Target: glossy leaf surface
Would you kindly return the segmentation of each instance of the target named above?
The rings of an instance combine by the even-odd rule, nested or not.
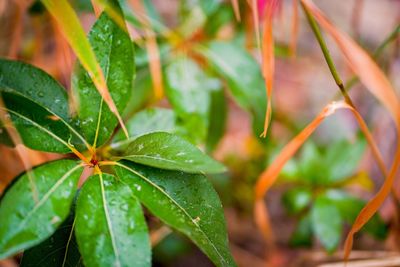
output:
[[[119,112],[122,113],[130,98],[132,90],[132,83],[134,75],[134,62],[133,45],[125,29],[121,29],[106,13],[103,13],[96,22],[89,34],[88,38],[101,68],[102,68],[109,92]],[[97,90],[89,75],[80,63],[77,67],[72,80],[74,92],[78,102],[78,116],[80,120],[80,125],[88,141],[92,144],[96,141],[97,146],[103,144],[111,135],[118,122],[117,118],[109,108]]]
[[[120,165],[115,166],[116,173],[121,180],[130,186],[133,192],[148,209],[165,223],[188,236],[217,266],[235,266],[234,262],[229,250],[224,216],[222,206],[217,194],[210,183],[204,175],[200,174],[187,174],[187,173],[157,169],[123,161]]]
[[[146,165],[163,169],[175,170],[179,170],[191,173],[197,173],[201,172],[210,173],[217,173],[225,171],[225,167],[202,152],[196,147],[184,139],[178,136],[164,132],[156,132],[140,136],[131,142],[127,147],[122,157],[124,159]]]
[[[109,174],[98,174],[100,175],[91,176],[83,186],[78,198],[76,212],[76,236],[85,266],[89,267],[96,266],[102,266],[106,267],[111,266],[150,266],[151,258],[150,244],[147,226],[145,222],[141,206],[128,186],[116,180],[114,176]]]
[[[25,145],[31,148],[43,151],[63,153],[70,152],[65,143],[71,143],[77,145],[78,150],[84,141],[82,136],[75,130],[70,121],[67,95],[65,91],[58,82],[46,73],[35,67],[22,62],[0,59],[0,92],[8,112],[20,135]]]
[[[0,258],[4,258],[37,244],[50,236],[58,227],[69,214],[71,204],[75,195],[77,188],[77,183],[81,173],[82,167],[78,165],[76,161],[70,160],[58,160],[41,166],[34,169],[31,173],[30,177],[26,174],[19,178],[18,180],[6,193],[0,204]]]
[[[56,266],[65,267],[83,267],[82,257],[81,257],[75,237],[74,230],[74,221],[75,215],[72,211],[67,219],[62,223],[54,234],[38,245],[25,251],[23,255],[20,267],[52,267]]]

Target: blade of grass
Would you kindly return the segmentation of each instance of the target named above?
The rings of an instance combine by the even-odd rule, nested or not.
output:
[[[89,74],[97,89],[110,109],[116,116],[127,138],[129,137],[127,130],[120,114],[108,90],[104,75],[98,63],[94,53],[84,32],[77,16],[75,12],[70,5],[67,0],[42,0],[42,2],[46,7],[58,23],[66,38],[83,66]]]
[[[360,79],[370,92],[382,102],[390,112],[394,119],[396,124],[398,123],[399,110],[399,101],[394,89],[385,75],[379,68],[369,55],[346,34],[334,27],[320,10],[309,0],[301,0],[302,4],[313,17],[332,37],[338,45],[345,57],[352,70],[360,77]]]
[[[262,47],[262,72],[265,82],[266,89],[267,93],[267,107],[264,126],[264,130],[261,136],[266,137],[268,129],[270,122],[272,110],[271,105],[271,101],[273,86],[273,80],[275,68],[274,47],[274,43],[272,23],[273,23],[272,10],[272,2],[269,2],[267,5],[264,24],[264,29]]]
[[[257,47],[259,50],[261,47],[260,33],[259,18],[259,11],[257,3],[257,0],[252,0],[251,4],[253,19],[253,23],[254,23]]]
[[[98,4],[98,0],[91,0],[91,2],[96,18],[98,18],[102,12],[102,7]]]
[[[374,140],[365,122],[356,109],[349,104],[343,101],[332,102],[325,107],[320,114],[318,114],[316,118],[284,147],[269,167],[260,175],[255,187],[255,196],[256,200],[255,205],[255,220],[264,237],[269,240],[271,231],[266,208],[263,198],[266,192],[268,191],[278,178],[280,172],[289,159],[293,157],[298,150],[317,128],[326,118],[334,114],[337,110],[344,109],[350,110],[355,117],[362,131],[366,138],[380,169],[384,175],[387,173],[382,157]]]
[[[333,38],[340,48],[352,70],[356,73],[367,88],[374,95],[382,102],[389,111],[393,118],[396,126],[398,138],[400,135],[400,111],[399,100],[393,88],[383,72],[379,68],[369,55],[347,35],[333,26],[321,11],[315,6],[311,0],[302,0],[302,3],[305,8]],[[354,234],[359,231],[362,227],[377,211],[392,189],[395,175],[400,164],[400,144],[398,142],[394,159],[390,172],[380,190],[367,204],[358,215],[347,237],[345,244],[345,251],[344,256],[346,261],[350,254],[352,247]]]
[[[32,166],[31,162],[29,158],[27,149],[23,145],[22,140],[18,132],[11,121],[10,116],[7,112],[2,98],[0,96],[0,120],[5,127],[4,127],[10,137],[12,141],[16,146],[15,147],[17,154],[21,161],[25,171],[29,179],[29,183],[31,188],[32,197],[36,204],[39,200],[38,193],[36,185],[34,181],[34,173],[30,171],[32,170]]]
[[[231,0],[231,4],[233,8],[236,20],[238,21],[242,21],[241,20],[239,5],[238,0]]]

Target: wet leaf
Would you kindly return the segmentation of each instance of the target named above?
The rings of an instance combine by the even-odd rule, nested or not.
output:
[[[77,189],[77,183],[81,173],[82,167],[72,160],[58,160],[41,166],[32,170],[31,175],[24,174],[6,193],[0,204],[0,258],[5,258],[25,249],[34,246],[49,237],[58,227],[69,214],[70,208]]]
[[[217,194],[210,183],[204,175],[200,174],[189,174],[181,172],[160,170],[124,161],[115,166],[116,174],[123,182],[129,185],[134,193],[140,200],[153,214],[161,219],[165,223],[188,236],[217,266],[235,266],[235,264],[229,250],[225,223],[222,206]]]
[[[96,266],[133,266],[151,266],[151,252],[148,232],[141,206],[129,187],[122,183],[117,181],[113,175],[107,174],[98,174],[100,175],[91,176],[83,186],[78,198],[76,212],[76,237],[85,266],[89,267]]]
[[[316,199],[311,210],[311,218],[313,231],[316,236],[326,250],[331,253],[336,249],[339,244],[341,236],[342,230],[342,218],[340,213],[332,201],[327,198],[321,196]]]
[[[191,173],[197,173],[201,172],[208,173],[217,173],[226,171],[225,167],[205,154],[189,142],[178,136],[164,132],[155,132],[138,137],[129,144],[121,158],[138,163],[163,169],[175,170],[179,170]]]
[[[108,88],[112,98],[120,113],[122,113],[130,98],[132,90],[132,83],[134,75],[134,61],[133,46],[127,32],[119,27],[106,13],[103,13],[95,23],[88,36],[89,41],[103,71]],[[78,103],[78,115],[80,122],[80,126],[85,135],[87,140],[92,144],[96,143],[99,146],[109,139],[118,122],[117,118],[104,101],[104,100],[97,90],[88,73],[79,63],[72,78],[74,94]]]
[[[54,79],[46,73],[35,67],[22,62],[0,59],[0,92],[8,112],[22,139],[25,145],[31,148],[43,151],[63,153],[71,152],[66,143],[71,143],[76,145],[78,149],[83,149],[84,138],[75,130],[70,121],[67,95],[63,87]]]
[[[67,219],[62,223],[53,235],[38,245],[25,251],[22,258],[20,267],[51,267],[58,266],[79,267],[83,267],[82,259],[76,241],[74,231],[74,219],[75,215],[72,211]]]
[[[6,110],[8,113],[22,140],[24,145],[33,149],[49,152],[66,153],[71,153],[70,146],[68,143],[72,136],[70,130],[62,120],[55,120],[52,113],[49,112],[46,108],[41,106],[18,94],[8,93],[3,92],[2,96],[6,106]]]
[[[0,59],[0,92],[11,92],[25,97],[43,107],[45,107],[53,114],[68,121],[69,117],[69,111],[67,94],[63,87],[53,78],[48,74],[40,69],[28,64],[21,62],[3,59]]]
[[[96,88],[110,109],[112,113],[114,113],[123,129],[125,129],[125,127],[118,109],[107,87],[107,82],[103,71],[96,58],[96,55],[86,37],[77,15],[67,0],[42,0],[42,2],[57,22],[63,34],[84,68],[89,74]],[[129,70],[131,64],[126,66]],[[118,3],[112,2],[113,5]]]

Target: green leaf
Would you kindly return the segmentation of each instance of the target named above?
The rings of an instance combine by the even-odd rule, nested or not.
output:
[[[296,214],[300,212],[306,208],[310,203],[312,199],[312,193],[310,189],[306,188],[299,187],[295,187],[288,190],[283,194],[282,200],[285,207],[288,213],[292,214]]]
[[[316,200],[311,210],[311,218],[313,231],[316,236],[326,250],[331,253],[336,249],[339,244],[341,236],[342,230],[342,218],[340,213],[332,201],[325,197],[321,196],[316,199]]]
[[[328,167],[324,163],[324,159],[323,155],[320,151],[315,143],[310,141],[305,143],[303,147],[301,152],[298,166],[300,175],[307,183],[315,185],[325,185],[328,183],[328,179],[326,167]]]
[[[23,142],[26,146],[36,150],[60,153],[71,153],[69,141],[72,137],[70,130],[62,120],[54,120],[53,115],[44,108],[18,94],[9,93],[3,92],[2,96],[6,106],[6,109]]]
[[[196,133],[195,144],[206,138],[209,122],[209,116],[211,100],[211,92],[220,88],[221,86],[218,80],[213,78],[208,77],[194,61],[187,57],[180,56],[170,64],[169,64],[165,71],[166,79],[166,94],[170,102],[178,116],[183,119],[189,130],[194,130],[188,132]]]
[[[61,118],[68,121],[69,117],[69,111],[67,94],[63,87],[54,79],[49,75],[40,69],[28,64],[22,62],[0,59],[0,92],[10,92],[18,94],[47,109],[48,111]]]
[[[104,11],[94,25],[88,36],[89,40],[106,80],[108,89],[115,104],[118,109],[119,113],[122,113],[130,98],[132,90],[132,83],[134,75],[134,59],[133,46],[128,34],[125,30],[120,28]],[[88,73],[81,64],[78,64],[72,78],[72,85],[78,104],[78,115],[80,122],[80,126],[88,141],[92,144],[96,143],[98,147],[109,139],[115,128],[118,123],[118,119],[110,110],[107,104],[98,92]],[[121,11],[117,7],[116,11]]]
[[[290,244],[293,246],[303,246],[310,247],[312,244],[312,227],[310,215],[308,212],[306,215],[302,216],[297,225],[295,230],[292,235],[290,239]]]
[[[24,249],[34,246],[49,237],[58,227],[68,215],[74,197],[77,189],[77,183],[81,173],[82,167],[72,160],[58,160],[41,166],[34,169],[30,174],[24,174],[6,193],[0,204],[0,259],[10,256]]]
[[[68,143],[75,144],[77,149],[83,149],[82,145],[85,141],[83,137],[76,131],[70,122],[67,95],[64,89],[50,76],[41,70],[30,65],[20,62],[0,59],[0,92],[8,112],[25,145],[33,149],[50,152],[65,153],[69,152]]]
[[[51,267],[58,266],[79,267],[83,267],[82,257],[81,256],[76,241],[74,231],[75,223],[73,207],[70,214],[66,220],[64,221],[53,235],[38,245],[25,251],[23,255],[20,267]]]
[[[204,175],[200,174],[189,174],[181,172],[171,171],[167,171],[148,167],[124,161],[115,166],[115,170],[119,178],[125,183],[129,185],[134,193],[140,200],[153,214],[161,219],[165,223],[188,236],[217,266],[236,266],[229,250],[225,223],[222,206],[217,194],[210,183]]]
[[[340,182],[353,175],[364,153],[366,145],[366,141],[362,139],[352,143],[346,140],[341,140],[329,145],[325,157],[324,156],[325,164],[330,167],[326,168],[330,171],[326,174],[330,182]]]
[[[217,73],[225,79],[232,94],[236,102],[243,108],[250,112],[253,116],[253,128],[257,136],[262,132],[264,121],[266,106],[266,95],[264,81],[262,77],[259,65],[245,49],[233,43],[223,42],[210,42],[207,46],[198,48],[198,51],[205,56],[214,68]]]
[[[215,90],[211,92],[211,105],[209,115],[209,125],[206,143],[206,149],[209,153],[215,149],[225,132],[227,115],[227,104],[223,89],[218,89],[220,90]]]
[[[217,173],[226,171],[225,167],[205,154],[189,142],[178,136],[164,132],[156,132],[144,135],[143,135],[132,141],[127,147],[121,158],[138,163],[163,169],[174,170],[180,170],[185,172],[194,173],[204,172],[205,173]]]
[[[162,108],[149,108],[135,114],[135,115],[126,122],[126,126],[130,137],[130,139],[126,139],[122,130],[118,131],[113,139],[111,147],[117,148],[127,144],[139,136],[150,133],[159,131],[172,133],[177,134],[183,131],[182,130],[181,127],[177,125],[177,118],[173,110]]]
[[[117,181],[113,175],[107,174],[98,174],[100,175],[91,176],[83,186],[78,198],[76,212],[76,237],[85,266],[89,267],[96,266],[139,266],[150,266],[151,262],[151,252],[148,231],[140,203],[132,193],[129,187],[122,183]]]
[[[360,199],[340,190],[335,190],[333,189],[326,192],[325,195],[328,198],[334,203],[340,212],[343,219],[347,224],[352,225],[358,215],[362,209],[366,204],[365,200]],[[387,237],[388,232],[388,228],[377,212],[369,221],[368,221],[362,229],[362,231],[366,232],[377,238],[382,240]]]

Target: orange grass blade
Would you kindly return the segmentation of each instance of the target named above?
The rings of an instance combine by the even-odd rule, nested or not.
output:
[[[236,20],[238,21],[242,21],[241,20],[239,5],[238,0],[231,0],[231,4],[233,8]]]
[[[29,179],[29,183],[31,188],[32,196],[33,200],[37,203],[39,201],[38,192],[34,180],[34,175],[32,171],[32,166],[31,162],[29,158],[27,149],[23,145],[22,140],[19,134],[13,125],[8,113],[6,111],[4,103],[2,98],[0,96],[0,119],[6,127],[4,127],[10,137],[12,141],[16,146],[15,148],[18,155],[21,161]]]
[[[260,176],[255,188],[256,201],[254,210],[255,214],[255,221],[261,231],[266,239],[267,240],[271,239],[270,235],[272,233],[268,217],[267,209],[263,199],[264,195],[278,178],[280,172],[289,159],[293,157],[298,150],[316,129],[323,121],[326,118],[334,114],[338,109],[347,109],[351,111],[355,117],[371,148],[373,154],[383,175],[387,176],[387,172],[380,152],[365,122],[362,118],[358,111],[344,101],[334,102],[327,105],[317,117],[313,121],[285,146],[277,157],[273,162]],[[389,186],[390,191],[391,186]],[[371,216],[375,213],[373,212]]]
[[[46,7],[58,23],[65,37],[76,54],[81,63],[88,73],[100,94],[111,110],[117,118],[126,136],[129,137],[127,130],[120,114],[107,88],[106,80],[88,40],[76,14],[70,5],[67,0],[42,0],[42,2]]]
[[[333,26],[321,11],[315,6],[311,0],[301,0],[304,5],[319,23],[333,38],[341,49],[351,68],[359,77],[361,81],[373,95],[379,99],[389,111],[394,119],[397,129],[397,135],[400,136],[400,113],[399,100],[394,89],[387,78],[370,56],[347,35]],[[355,221],[346,239],[344,257],[346,262],[350,254],[352,247],[354,234],[359,231],[362,227],[377,211],[390,192],[392,187],[397,170],[400,164],[400,145],[398,140],[398,142],[393,164],[387,177],[384,183],[377,194],[373,197],[361,211]]]
[[[369,89],[371,93],[381,101],[391,113],[394,119],[396,124],[398,124],[400,105],[399,101],[394,89],[385,75],[369,55],[354,41],[346,34],[337,29],[313,3],[311,0],[301,0],[307,9],[324,29],[329,33],[338,45],[347,60],[348,63],[352,70],[357,74],[364,85]]]
[[[279,173],[289,159],[290,159],[321,123],[325,118],[334,113],[337,109],[342,107],[345,103],[341,101],[339,102],[333,102],[327,105],[319,115],[305,128],[294,138],[284,147],[280,153],[269,167],[261,174],[257,183],[255,187],[255,191],[256,199],[261,199],[278,177]]]
[[[344,247],[344,258],[346,262],[350,255],[352,249],[354,234],[358,232],[371,218],[377,211],[391,191],[396,174],[398,168],[400,164],[400,146],[398,143],[393,165],[388,176],[379,191],[367,204],[361,211],[358,215],[350,231],[347,236]]]
[[[91,0],[91,2],[96,18],[97,18],[101,15],[102,9],[102,7],[98,4],[96,0]]]
[[[273,0],[267,3],[264,25],[263,39],[262,46],[262,74],[264,78],[267,94],[267,107],[264,125],[264,130],[260,137],[266,137],[268,130],[270,122],[272,112],[271,101],[273,86],[273,81],[275,69],[274,47],[273,28],[272,24],[273,22],[273,9],[274,5]]]
[[[258,6],[257,4],[257,0],[252,0],[251,5],[252,7],[253,21],[255,29],[256,38],[257,44],[257,46],[260,50],[261,45],[260,36],[259,16]]]
[[[155,96],[156,99],[159,100],[163,97],[164,87],[163,89],[162,68],[161,61],[157,42],[154,31],[151,29],[151,25],[146,14],[146,11],[141,1],[142,0],[130,0],[129,2],[132,8],[137,10],[138,12],[142,14],[145,19],[141,20],[142,25],[145,27],[146,41],[146,47],[149,59],[149,66],[153,84]]]

